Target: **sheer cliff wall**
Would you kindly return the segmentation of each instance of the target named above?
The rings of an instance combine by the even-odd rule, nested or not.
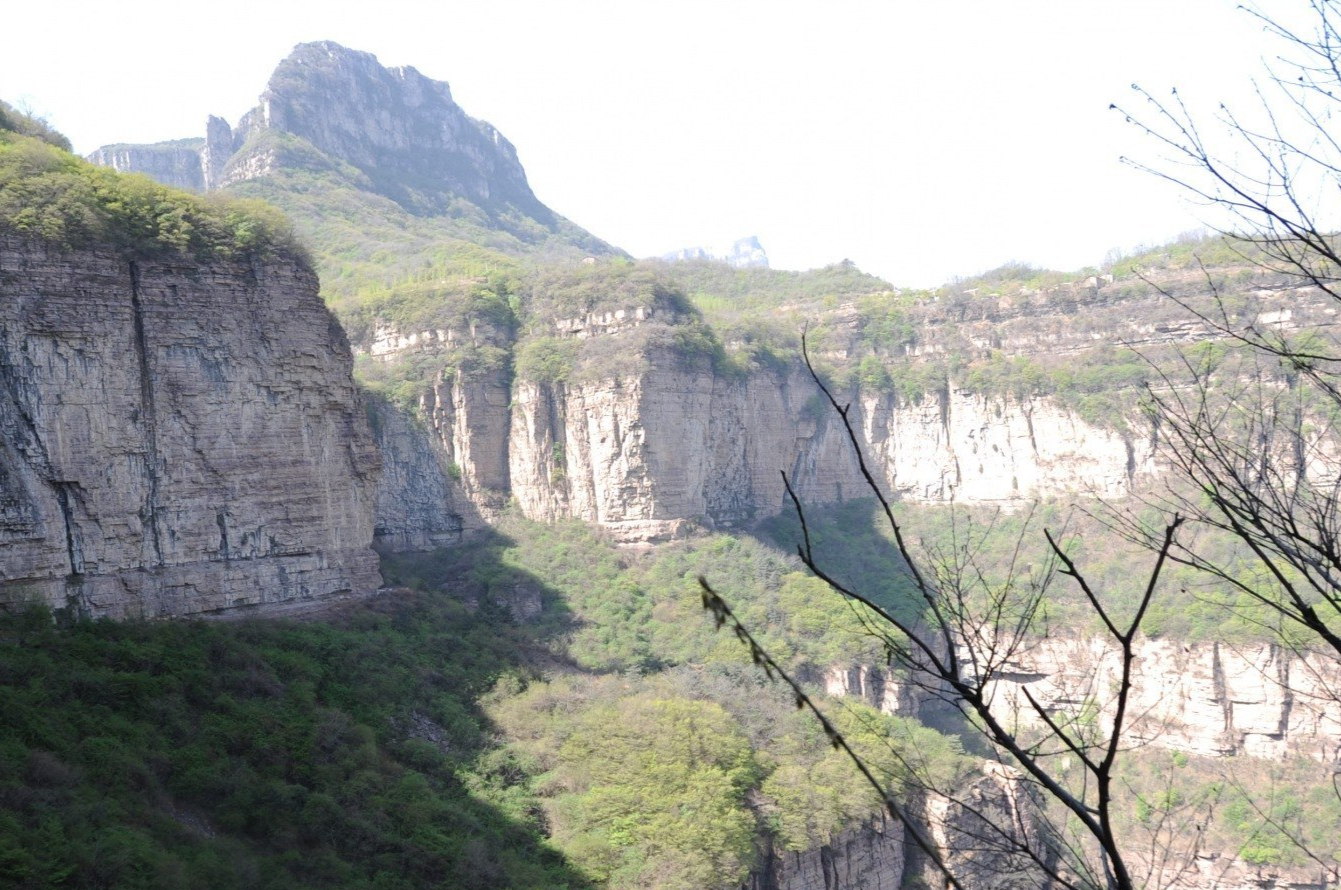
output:
[[[348,341],[318,296],[316,275],[289,261],[198,262],[187,258],[131,261],[98,249],[63,251],[17,238],[0,238],[0,604],[38,601],[98,617],[185,615],[251,606],[272,606],[372,590],[381,582],[371,545],[379,460],[353,384]]]
[[[1134,745],[1151,745],[1206,757],[1306,758],[1341,764],[1341,665],[1325,655],[1301,653],[1277,644],[1202,642],[1141,638],[1136,646],[1129,735]],[[1062,712],[1078,712],[1093,706],[1111,718],[1120,671],[1120,655],[1099,639],[1056,636],[1026,646],[996,674],[991,694],[1003,719],[1027,726],[1040,724],[1025,696],[1025,690],[1044,706]],[[819,678],[829,695],[857,697],[888,714],[918,715],[924,703],[936,704],[900,675],[877,665],[833,665]]]
[[[777,513],[785,507],[784,470],[805,501],[819,503],[869,496],[840,418],[820,401],[819,390],[804,369],[761,369],[746,375],[721,373],[711,362],[664,349],[651,349],[637,374],[600,375],[599,368],[577,380],[546,382],[510,378],[510,372],[469,376],[457,372],[426,384],[418,409],[448,460],[458,468],[464,493],[486,514],[511,496],[525,516],[544,521],[573,517],[595,523],[626,544],[672,539],[690,527],[731,528]],[[1046,397],[997,397],[954,390],[912,401],[890,393],[853,393],[851,417],[865,456],[887,491],[899,498],[929,504],[956,502],[1016,506],[1037,498],[1079,493],[1121,498],[1157,472],[1150,439],[1089,423]],[[358,346],[377,360],[391,362],[450,347],[449,333],[380,331],[379,341]]]

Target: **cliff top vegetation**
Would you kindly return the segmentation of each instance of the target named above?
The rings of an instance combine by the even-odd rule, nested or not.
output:
[[[310,259],[281,212],[260,201],[211,196],[204,198],[169,188],[141,175],[125,175],[84,161],[70,154],[68,141],[43,123],[6,106],[0,106],[0,231],[35,238],[64,247],[107,247],[131,256],[187,255],[202,260],[232,259],[250,254],[278,252],[310,265]]]

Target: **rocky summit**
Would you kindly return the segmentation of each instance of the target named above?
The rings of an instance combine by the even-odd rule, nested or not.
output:
[[[216,115],[207,119],[205,137],[145,145],[118,144],[100,147],[87,159],[124,172],[144,173],[167,185],[198,191],[222,189],[296,170],[339,178],[344,186],[386,198],[412,215],[463,218],[485,227],[502,229],[534,241],[551,237],[580,244],[584,250],[608,253],[610,248],[552,211],[534,196],[514,146],[494,126],[470,116],[454,101],[448,83],[428,78],[412,67],[385,68],[373,54],[352,50],[330,41],[299,44],[275,69],[256,106],[232,126]]]

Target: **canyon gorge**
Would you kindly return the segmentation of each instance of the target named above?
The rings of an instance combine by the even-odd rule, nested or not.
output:
[[[570,856],[593,886],[621,886],[702,854],[698,847],[633,867],[628,850],[658,849],[657,829],[600,808],[653,812],[662,796],[600,786],[602,771],[672,769],[638,752],[592,767],[605,748],[581,735],[622,706],[659,717],[694,706],[675,726],[725,726],[720,778],[747,839],[712,865],[746,890],[894,890],[940,879],[928,857],[878,804],[796,828],[795,787],[821,788],[837,774],[777,728],[782,720],[708,686],[750,657],[726,644],[700,645],[676,610],[722,552],[767,589],[754,616],[800,635],[838,626],[833,612],[790,616],[777,591],[801,589],[800,564],[767,536],[796,499],[819,512],[869,500],[873,483],[899,507],[1017,517],[1038,503],[1138,505],[1177,473],[1143,399],[1169,355],[1223,358],[1222,330],[1186,308],[1232,305],[1236,322],[1291,336],[1331,326],[1337,310],[1323,291],[1242,261],[1199,269],[1156,251],[1147,270],[899,290],[844,263],[806,274],[771,271],[756,239],[732,268],[694,254],[637,262],[539,202],[508,139],[455,104],[447,84],[329,42],[299,45],[236,127],[211,115],[204,138],[99,148],[86,165],[62,155],[43,169],[143,174],[173,188],[219,193],[237,205],[152,192],[153,241],[120,217],[135,197],[69,192],[127,231],[80,238],[76,213],[56,237],[15,217],[0,227],[0,608],[15,615],[35,606],[84,632],[106,620],[318,617],[386,633],[432,622],[395,611],[442,593],[450,622],[503,636],[477,648],[434,640],[424,660],[387,669],[423,697],[370,729],[338,709],[357,697],[349,678],[289,681],[335,650],[362,652],[357,636],[320,642],[270,668],[249,654],[240,691],[217,696],[225,708],[250,695],[319,705],[308,750],[323,774],[387,772],[415,814],[429,791],[487,790],[498,811],[470,818],[466,833],[494,819],[544,842],[536,862]],[[1182,639],[1175,633],[1138,637],[1126,737],[1132,749],[1193,759],[1200,770],[1238,763],[1341,765],[1341,669],[1334,655],[1252,636]],[[986,826],[1048,848],[1037,788],[1018,769],[937,735],[956,776],[954,795],[890,781],[965,888],[1038,887],[1037,860],[981,842]],[[1112,720],[1122,668],[1119,654],[1079,624],[1036,635],[994,668],[987,695],[1022,738],[1042,727],[1029,696],[1048,714]],[[896,740],[917,719],[951,725],[941,694],[875,657],[843,658],[807,637],[784,656],[809,688]],[[1335,888],[1337,866],[1228,843],[1177,849],[1182,870],[1134,857],[1167,887]],[[476,838],[415,840],[480,886],[505,886],[499,851]],[[196,809],[157,799],[178,834],[265,833],[234,814],[209,814],[194,778],[172,787]],[[250,236],[273,223],[248,200],[278,204],[313,251]],[[80,780],[43,749],[18,770],[59,788]],[[551,579],[526,559],[562,561],[582,549],[589,565]],[[315,824],[350,805],[312,795],[300,811]],[[445,661],[498,658],[467,685]],[[522,700],[559,728],[536,728],[508,710]],[[269,790],[277,801],[308,780],[302,767]],[[692,745],[695,776],[720,766]],[[606,648],[563,650],[584,633]],[[220,214],[239,247],[208,228]]]

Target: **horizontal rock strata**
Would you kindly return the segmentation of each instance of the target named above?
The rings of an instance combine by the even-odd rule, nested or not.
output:
[[[181,615],[337,596],[375,589],[380,582],[372,542],[378,459],[350,374],[351,358],[345,337],[318,297],[316,276],[291,261],[128,260],[96,249],[64,253],[38,243],[0,238],[0,604],[37,601],[95,616]]]

